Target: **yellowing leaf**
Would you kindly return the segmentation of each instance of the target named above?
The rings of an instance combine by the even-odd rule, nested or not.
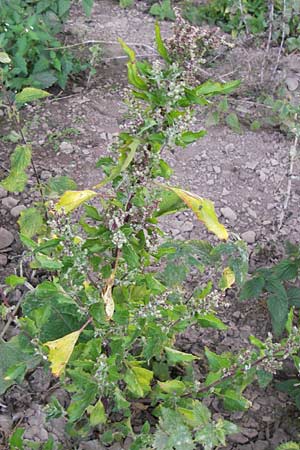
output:
[[[81,191],[66,191],[62,196],[56,205],[56,209],[59,211],[63,209],[66,213],[68,213],[75,209],[79,206],[84,202],[96,196],[98,194],[94,191],[88,190],[85,190]]]
[[[227,266],[224,270],[220,281],[219,284],[220,289],[224,291],[225,290],[229,288],[234,284],[235,280],[235,276],[233,271],[228,267]]]
[[[48,92],[37,88],[27,87],[17,94],[16,95],[15,99],[16,103],[21,104],[27,103],[33,101],[47,97],[50,95]]]
[[[216,214],[214,208],[214,204],[209,200],[203,198],[184,190],[178,188],[174,188],[169,186],[163,185],[163,187],[172,191],[195,213],[198,219],[204,223],[208,230],[214,233],[219,239],[226,240],[228,239],[228,233],[224,226],[219,222]]]
[[[79,330],[71,333],[59,339],[53,341],[49,341],[44,344],[50,349],[49,353],[48,358],[51,363],[51,367],[52,373],[56,376],[60,376],[69,360],[72,353],[75,345],[82,330]]]

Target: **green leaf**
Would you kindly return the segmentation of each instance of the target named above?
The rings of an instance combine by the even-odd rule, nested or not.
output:
[[[0,186],[4,188],[6,190],[10,192],[23,192],[25,188],[27,183],[28,177],[25,172],[19,172],[15,170],[11,170],[9,174],[5,179],[0,182]]]
[[[138,267],[140,263],[139,258],[132,245],[130,244],[124,244],[122,248],[122,254],[129,268],[130,269],[134,269]]]
[[[0,396],[11,386],[15,384],[16,380],[12,378],[5,378],[7,373],[11,367],[15,367],[20,364],[26,364],[27,370],[35,368],[40,362],[40,356],[35,355],[35,351],[28,338],[20,334],[14,337],[9,341],[7,342],[0,340],[0,362],[1,360],[0,369]]]
[[[159,53],[164,60],[169,63],[171,62],[167,49],[165,46],[161,36],[161,31],[158,22],[156,22],[155,27],[155,33],[157,49]]]
[[[45,187],[45,193],[47,196],[54,197],[64,195],[62,194],[68,190],[76,190],[77,186],[76,182],[69,177],[67,176],[55,176],[57,177],[50,178],[47,182],[46,186]]]
[[[156,3],[152,5],[149,11],[151,15],[157,16],[162,20],[166,19],[173,20],[175,19],[175,15],[172,8],[171,1],[169,0],[162,0],[161,4],[157,3]]]
[[[94,2],[94,0],[82,0],[82,3],[83,9],[85,13],[88,17],[90,17],[92,9]]]
[[[43,226],[43,217],[40,212],[36,208],[32,207],[33,208],[28,208],[22,211],[18,220],[18,223],[20,227],[20,233],[24,236],[28,238],[30,238],[34,236],[40,232]]]
[[[188,208],[186,204],[173,192],[169,190],[163,189],[159,192],[159,196],[162,200],[160,202],[158,210],[154,212],[154,217],[159,217],[165,215],[172,214],[179,211],[185,210]]]
[[[22,104],[27,103],[38,100],[38,99],[42,99],[51,95],[47,92],[43,90],[35,88],[29,87],[23,89],[20,93],[16,94],[15,100],[17,104]]]
[[[44,269],[46,269],[50,271],[59,269],[63,267],[63,265],[61,261],[55,260],[54,259],[42,254],[37,254],[36,256],[35,254],[35,259],[38,264],[38,267]]]
[[[23,447],[24,440],[23,442],[23,437],[25,430],[25,428],[16,428],[9,440],[10,448],[10,450],[24,450],[24,445]]]
[[[131,369],[127,369],[124,377],[124,381],[126,382],[128,390],[136,397],[144,397],[151,389],[150,384],[152,380],[153,376],[153,372],[147,369],[140,367],[136,366],[132,366]]]
[[[211,370],[215,372],[219,370],[220,369],[226,369],[230,368],[231,364],[231,362],[229,358],[225,356],[221,355],[219,355],[211,351],[206,347],[205,348],[205,354],[208,360],[210,369]]]
[[[181,134],[176,140],[176,145],[185,146],[197,141],[200,138],[206,135],[207,132],[205,130],[201,130],[198,132],[186,131]]]
[[[290,306],[294,306],[298,308],[300,308],[300,288],[295,286],[294,286],[287,289],[287,294],[289,305]]]
[[[45,72],[36,73],[31,75],[31,80],[36,83],[41,87],[44,88],[48,88],[52,86],[53,84],[57,82],[57,77],[55,76],[53,71],[43,71]]]
[[[217,82],[207,81],[194,89],[194,91],[197,96],[203,95],[205,96],[212,95],[227,94],[233,91],[240,85],[240,81],[239,80],[235,80],[230,82],[224,83],[219,83]]]
[[[238,117],[235,113],[231,113],[227,116],[226,117],[226,122],[229,127],[234,131],[238,133],[242,132],[241,131],[241,128],[240,123]]]
[[[70,7],[70,0],[59,0],[58,3],[58,14],[60,18],[69,13]]]
[[[202,327],[207,328],[211,328],[221,330],[227,330],[228,328],[221,320],[217,318],[214,314],[207,313],[205,314],[201,314],[197,316],[197,321]]]
[[[260,369],[258,369],[256,373],[259,386],[264,389],[268,386],[273,379],[273,374],[265,371],[266,370]]]
[[[120,149],[121,155],[118,162],[117,166],[116,166],[111,170],[111,174],[101,182],[94,187],[95,188],[99,188],[112,181],[119,175],[124,171],[125,171],[132,161],[134,157],[140,143],[140,140],[136,139],[133,139],[131,143],[126,145]]]
[[[164,347],[167,357],[169,364],[174,365],[179,364],[192,362],[193,360],[200,359],[196,356],[188,353],[185,353],[169,347]]]
[[[243,411],[247,410],[251,406],[251,402],[241,395],[241,393],[235,391],[230,389],[226,389],[225,393],[220,394],[223,399],[223,403],[225,408],[231,411]]]
[[[134,5],[134,0],[120,0],[120,5],[122,8],[126,8],[130,7]]]
[[[289,308],[288,304],[287,295],[284,296],[273,294],[268,297],[267,301],[269,310],[271,317],[272,323],[272,327],[276,336],[280,336],[283,332],[285,328],[286,323],[288,319]]]
[[[31,161],[31,156],[32,152],[31,147],[30,145],[18,145],[12,154],[10,160],[11,158],[11,169],[12,169],[18,172],[22,172],[24,170],[30,165]]]
[[[241,300],[247,300],[253,298],[259,298],[263,290],[265,283],[265,279],[261,276],[255,276],[244,284],[241,290],[240,297]]]
[[[179,380],[169,380],[165,382],[158,382],[158,384],[161,390],[167,394],[180,395],[184,393],[186,389],[185,383]]]
[[[15,288],[16,286],[23,285],[26,280],[26,278],[17,276],[13,274],[5,278],[5,284],[9,285],[11,287]]]
[[[106,423],[107,419],[104,406],[101,400],[97,400],[99,401],[94,406],[90,406],[86,411],[90,414],[90,418],[89,418],[91,426],[97,426],[97,425]]]
[[[299,263],[295,261],[287,259],[286,259],[277,264],[273,269],[275,276],[281,280],[285,281],[292,280],[297,277],[299,269]]]
[[[69,296],[68,296],[60,286],[48,281],[39,284],[35,290],[27,294],[22,304],[23,317],[27,317],[35,322],[39,330],[39,338],[42,343],[60,338],[72,332],[77,330],[83,325],[86,320],[78,310],[78,304]]]

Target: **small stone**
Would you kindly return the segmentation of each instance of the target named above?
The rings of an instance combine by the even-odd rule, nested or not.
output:
[[[225,147],[225,151],[227,152],[230,152],[235,150],[235,148],[234,144],[230,143],[229,145],[228,143]]]
[[[249,439],[253,439],[254,438],[258,435],[258,431],[256,429],[252,428],[242,428],[242,430],[241,430],[243,434],[244,435],[248,437]]]
[[[253,231],[249,230],[241,234],[241,238],[246,242],[249,244],[251,244],[255,243],[256,239],[256,233]]]
[[[220,174],[221,172],[221,168],[218,166],[213,166],[213,169],[216,174]]]
[[[181,230],[183,232],[187,232],[192,231],[194,227],[192,222],[186,222],[182,225]]]
[[[269,447],[268,442],[260,440],[259,440],[254,443],[253,450],[267,450]]]
[[[6,255],[4,254],[0,254],[0,267],[3,267],[7,265],[8,259]],[[1,424],[0,427],[1,429]]]
[[[7,208],[10,209],[16,206],[19,202],[19,201],[12,197],[7,197],[2,200],[2,205]]]
[[[13,422],[11,418],[9,416],[5,415],[2,414],[0,417],[0,431],[6,435],[10,435],[13,428]]]
[[[16,218],[20,216],[21,212],[26,209],[26,206],[24,205],[19,205],[12,208],[10,212],[12,216]]]
[[[270,160],[271,165],[274,167],[278,165],[279,165],[279,161],[273,158]]]
[[[264,182],[265,182],[267,177],[266,174],[262,171],[260,171],[259,176],[261,181]]]
[[[1,187],[0,188],[0,198],[3,198],[7,196],[7,191]]]
[[[294,91],[298,88],[299,82],[297,77],[293,77],[291,76],[287,78],[286,78],[285,82],[287,86],[290,91]]]
[[[247,168],[245,169],[255,170],[258,164],[258,161],[249,161],[251,162],[247,162],[245,166]]]
[[[4,228],[1,227],[0,230],[0,250],[6,248],[10,246],[14,240],[14,237],[12,233]]]
[[[235,222],[237,218],[237,216],[235,212],[229,207],[223,207],[225,208],[221,208],[221,213],[225,218],[231,222]]]
[[[232,442],[234,443],[241,444],[245,444],[245,443],[249,442],[249,439],[241,433],[235,433],[237,434],[230,435],[228,439]]]
[[[79,450],[107,450],[107,447],[102,446],[100,442],[97,440],[91,440],[89,441],[80,443]]]
[[[214,185],[214,181],[211,177],[207,182],[207,185],[211,186]]]
[[[47,170],[43,170],[40,175],[41,180],[45,181],[52,177],[52,173],[51,172]]]
[[[255,211],[250,208],[247,208],[247,211],[248,215],[256,219],[257,217],[257,215]]]
[[[230,194],[230,191],[228,190],[224,187],[221,195],[224,196],[228,196],[226,195]]]
[[[74,148],[72,144],[69,142],[65,142],[65,141],[61,143],[59,147],[60,151],[66,154],[70,154],[74,152]]]
[[[88,149],[84,149],[83,148],[82,153],[87,156],[90,154],[90,150]]]

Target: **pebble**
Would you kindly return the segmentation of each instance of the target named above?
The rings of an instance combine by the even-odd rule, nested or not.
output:
[[[214,185],[214,181],[211,177],[207,182],[207,185],[211,186]]]
[[[241,234],[241,238],[246,242],[249,244],[251,244],[255,243],[256,239],[256,233],[253,231],[249,230]]]
[[[16,206],[19,202],[19,201],[12,197],[7,197],[2,200],[2,205],[7,208],[10,209]]]
[[[44,181],[45,181],[52,177],[52,173],[51,172],[47,170],[43,170],[40,175],[40,179]]]
[[[287,78],[286,78],[285,82],[287,86],[290,91],[294,91],[298,88],[299,82],[297,77],[289,77]]]
[[[2,414],[0,417],[0,431],[7,435],[9,435],[10,434],[13,427],[13,422],[11,418],[9,416],[5,415]]]
[[[0,267],[3,267],[7,265],[8,259],[6,255],[4,254],[0,254]],[[1,429],[1,425],[0,427]]]
[[[249,439],[253,439],[254,438],[258,435],[258,431],[256,429],[252,428],[244,428],[240,431],[242,431],[243,435],[247,436]]]
[[[0,188],[0,198],[3,198],[7,196],[7,191],[1,187]]]
[[[70,154],[74,152],[74,148],[72,144],[69,142],[67,142],[63,141],[60,145],[59,147],[60,151],[66,154]]]
[[[241,433],[235,433],[237,434],[230,435],[228,439],[230,441],[234,443],[240,444],[244,444],[250,441],[249,440],[249,439]]]
[[[13,208],[12,208],[10,212],[12,216],[16,218],[20,216],[21,212],[26,209],[26,206],[21,204],[22,205],[18,205]]]
[[[182,225],[181,230],[183,232],[187,232],[192,231],[194,227],[192,222],[186,222]]]
[[[267,450],[269,447],[268,442],[260,440],[256,441],[253,447],[253,450]]]
[[[2,227],[0,229],[0,250],[6,248],[10,246],[14,240],[14,238],[13,234],[9,231]]]
[[[216,174],[220,174],[221,172],[221,168],[218,166],[213,166],[213,169]]]
[[[255,170],[258,164],[258,161],[249,161],[251,162],[247,162],[245,166],[247,168],[245,169]]]
[[[229,207],[223,207],[225,208],[221,208],[221,213],[225,218],[231,222],[235,222],[237,218],[237,216],[235,212]]]

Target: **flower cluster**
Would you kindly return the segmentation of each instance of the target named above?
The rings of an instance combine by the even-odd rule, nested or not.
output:
[[[201,28],[191,25],[190,23],[183,19],[178,8],[174,8],[176,19],[174,26],[174,34],[166,43],[168,51],[171,56],[172,60],[177,61],[185,70],[185,79],[191,84],[196,84],[200,70],[200,64],[204,64],[206,61],[204,57],[212,50],[218,49],[221,45],[230,45],[225,39],[219,28],[215,27],[201,27]]]

